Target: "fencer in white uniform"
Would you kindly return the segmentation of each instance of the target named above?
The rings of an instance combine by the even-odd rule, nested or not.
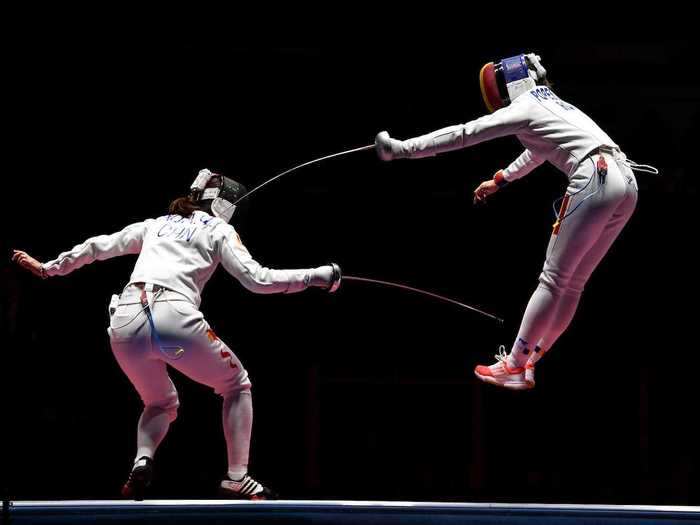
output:
[[[228,223],[235,208],[234,203],[245,191],[243,186],[226,177],[202,169],[192,186],[191,196],[173,201],[170,214],[131,225],[116,233],[91,238],[43,265],[23,252],[15,251],[14,260],[41,277],[62,276],[92,262],[128,254],[139,254],[134,270],[120,297],[115,296],[110,307],[110,326],[108,331],[114,356],[142,399],[144,407],[138,423],[136,459],[129,478],[122,491],[124,496],[142,499],[152,477],[152,461],[158,447],[176,416],[179,403],[176,389],[165,366],[170,365],[195,381],[210,386],[223,398],[222,417],[228,455],[228,478],[221,482],[222,495],[244,499],[266,499],[273,495],[268,489],[248,475],[247,469],[253,416],[250,379],[240,360],[210,327],[199,310],[202,289],[220,264],[246,288],[255,293],[296,293],[311,286],[336,291],[341,279],[339,267],[334,264],[309,269],[277,270],[264,267],[253,259],[234,228]]]
[[[539,57],[533,54],[524,54],[484,65],[480,74],[482,96],[491,113],[468,123],[449,127],[418,137],[402,141],[391,138],[387,132],[378,133],[375,143],[381,160],[430,157],[440,153],[472,146],[484,141],[511,135],[515,135],[526,149],[516,160],[479,186],[474,193],[475,202],[484,201],[491,193],[525,176],[546,160],[568,176],[568,187],[553,229],[539,283],[526,308],[517,337],[509,353],[501,346],[494,366],[476,366],[475,373],[482,381],[517,390],[534,388],[534,368],[537,361],[556,341],[573,319],[584,286],[633,213],[637,200],[638,187],[632,169],[647,168],[628,160],[617,144],[590,118],[576,107],[562,100],[551,90]]]

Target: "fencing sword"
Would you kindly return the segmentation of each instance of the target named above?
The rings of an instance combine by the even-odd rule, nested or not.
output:
[[[480,309],[445,296],[403,284],[387,281],[347,275],[343,275],[342,279],[350,281],[362,282],[401,289],[427,296],[441,301],[450,303],[475,312],[497,321],[503,325],[503,319]],[[251,190],[242,196],[232,204],[235,205],[272,182],[280,178],[304,167],[321,162],[325,160],[375,148],[375,144],[368,145],[339,152],[308,161],[293,167],[268,179]]]
[[[248,197],[270,183],[276,180],[301,168],[333,158],[375,148],[374,143],[366,146],[355,148],[349,150],[343,151],[325,156],[302,163],[274,176],[255,187],[235,201],[233,205],[237,204],[242,200]]]
[[[381,280],[349,275],[342,275],[342,280],[361,282],[381,285],[406,290],[434,298],[446,302],[450,303],[475,312],[494,320],[498,321],[501,324],[505,323],[503,319],[497,316],[470,305],[461,302],[451,298],[432,292],[410,286],[404,284]]]

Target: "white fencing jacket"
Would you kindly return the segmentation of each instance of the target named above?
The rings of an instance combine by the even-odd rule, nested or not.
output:
[[[493,113],[464,124],[449,127],[421,136],[401,142],[403,156],[414,158],[432,156],[442,152],[464,148],[502,136],[515,135],[527,149],[502,172],[506,180],[511,181],[524,176],[546,160],[571,177],[581,160],[601,145],[620,150],[616,143],[591,119],[576,107],[561,100],[547,87],[538,86],[516,98],[511,104]]]
[[[277,270],[264,267],[254,260],[243,244],[234,228],[222,220],[200,211],[195,211],[189,219],[176,215],[168,215],[133,224],[114,234],[92,237],[43,265],[48,276],[65,275],[89,263],[127,254],[140,254],[128,284],[138,282],[153,283],[181,293],[196,305],[200,306],[202,290],[216,269],[219,263],[248,289],[256,293],[292,293],[307,289],[313,269]]]

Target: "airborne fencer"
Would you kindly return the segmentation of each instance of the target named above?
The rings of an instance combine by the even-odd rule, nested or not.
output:
[[[573,105],[559,98],[551,88],[539,55],[522,54],[484,65],[480,72],[480,84],[483,99],[490,114],[464,124],[453,126],[403,141],[391,138],[386,131],[378,133],[375,143],[379,157],[386,161],[404,158],[421,158],[471,146],[500,137],[515,135],[525,148],[521,155],[505,168],[496,172],[492,179],[482,182],[474,192],[474,203],[484,202],[489,196],[526,175],[546,160],[568,176],[568,183],[550,239],[538,285],[525,310],[517,336],[509,352],[501,345],[494,364],[475,367],[475,374],[482,381],[514,390],[525,390],[535,386],[535,364],[553,345],[572,321],[582,292],[587,281],[634,212],[639,189],[632,169],[657,173],[654,168],[629,161],[616,143],[589,117]]]
[[[142,399],[144,407],[137,426],[137,449],[132,470],[121,492],[127,498],[142,499],[153,475],[153,458],[171,423],[176,417],[179,404],[177,392],[165,365],[170,365],[192,379],[214,389],[223,399],[222,416],[228,459],[228,472],[220,487],[222,496],[239,499],[270,499],[275,495],[247,473],[253,413],[250,379],[241,361],[210,327],[199,310],[202,289],[220,264],[246,288],[255,293],[296,293],[313,286],[335,292],[341,281],[340,267],[333,264],[308,269],[278,270],[263,267],[251,257],[230,221],[236,207],[234,203],[246,193],[244,186],[229,178],[208,170],[201,170],[192,185],[188,196],[178,198],[171,203],[168,215],[133,224],[114,234],[94,237],[43,264],[22,251],[14,251],[13,260],[26,269],[43,278],[66,275],[88,263],[128,254],[139,254],[134,270],[121,295],[112,297],[108,332],[114,356]]]

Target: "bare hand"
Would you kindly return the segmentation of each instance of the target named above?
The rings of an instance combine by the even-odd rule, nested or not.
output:
[[[499,188],[495,181],[489,178],[489,180],[482,182],[479,186],[474,192],[474,204],[485,203],[487,197],[492,194],[496,192]]]
[[[23,268],[27,270],[40,277],[44,277],[44,272],[43,272],[41,263],[23,251],[13,250],[12,261],[16,263]]]

